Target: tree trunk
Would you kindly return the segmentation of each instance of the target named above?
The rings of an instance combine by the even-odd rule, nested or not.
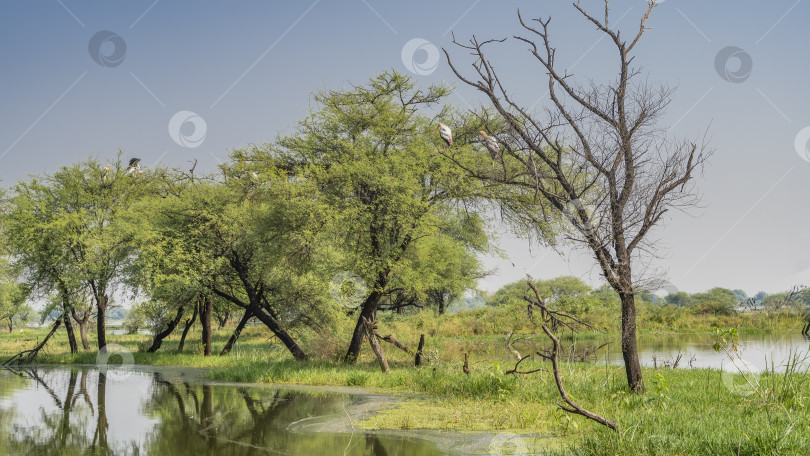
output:
[[[8,325],[9,333],[10,335],[13,331],[13,321],[12,317],[9,317],[8,320]]]
[[[178,353],[182,352],[183,350],[186,337],[191,327],[195,322],[197,317],[198,311],[198,305],[194,305],[193,313],[191,318],[185,322],[185,326],[177,349]]]
[[[69,342],[70,350],[71,354],[78,353],[78,347],[75,336],[74,330],[71,322],[69,313],[66,309],[62,316],[66,330]]]
[[[234,297],[216,289],[213,290],[217,295],[251,312],[277,336],[294,357],[298,361],[306,361],[308,357],[287,331],[282,327],[281,322],[277,315],[268,304],[266,310],[262,306],[263,292],[257,290],[249,280],[244,265],[234,262],[234,266],[238,272],[249,300],[247,304]]]
[[[438,311],[439,315],[444,315],[446,310],[445,300],[444,293],[439,293],[438,297],[437,295]]]
[[[344,363],[351,365],[355,364],[358,356],[362,347],[363,340],[365,336],[364,319],[371,321],[375,319],[376,312],[381,296],[375,286],[375,290],[368,296],[363,304],[346,354],[344,358]]]
[[[97,303],[97,332],[99,352],[106,353],[106,313],[108,302],[108,295],[104,293],[104,295],[96,297]]]
[[[107,379],[106,374],[99,371],[98,375],[97,394],[97,420],[96,431],[94,436],[93,447],[97,445],[100,450],[98,453],[103,454],[107,454],[108,448],[108,437],[107,439],[108,422],[106,412],[106,385]]]
[[[244,328],[247,322],[253,317],[253,313],[249,310],[246,310],[242,318],[238,324],[232,335],[219,355],[222,356],[227,355],[231,350],[233,346],[240,336],[241,332]]]
[[[208,296],[206,297],[202,297],[200,303],[200,316],[202,328],[202,341],[204,349],[204,356],[210,356],[212,352],[211,343],[212,332],[211,325],[213,306],[213,296]]]
[[[620,294],[622,306],[622,333],[621,344],[628,384],[631,390],[637,393],[644,394],[645,390],[639,360],[636,333],[636,312],[634,294],[631,292],[624,292]]]
[[[86,310],[82,318],[79,318],[78,314],[74,311],[76,309],[71,307],[71,314],[79,327],[80,336],[82,344],[84,350],[90,350],[90,345],[87,336],[87,324],[89,320],[90,314],[90,309]]]
[[[425,335],[421,333],[417,351],[415,357],[415,366],[417,367],[421,366],[423,350],[424,346],[425,339]]]
[[[287,331],[283,329],[275,319],[265,312],[256,304],[254,303],[249,305],[248,309],[278,337],[291,353],[297,361],[306,361],[308,357]]]
[[[152,353],[158,350],[161,346],[163,340],[167,337],[175,330],[179,323],[182,318],[184,307],[184,305],[180,305],[178,309],[177,313],[174,319],[167,324],[167,328],[163,331],[155,335],[153,341],[152,345],[148,348],[147,352]]]

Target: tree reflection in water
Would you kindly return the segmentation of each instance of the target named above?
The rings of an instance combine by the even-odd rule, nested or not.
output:
[[[302,392],[288,389],[222,385],[178,380],[157,372],[149,373],[134,372],[124,380],[104,372],[85,369],[24,369],[0,370],[0,454],[95,455],[253,455],[276,454],[307,455],[427,455],[440,454],[433,444],[419,440],[348,432],[300,432],[292,425],[343,415],[346,401],[357,400],[343,394]]]

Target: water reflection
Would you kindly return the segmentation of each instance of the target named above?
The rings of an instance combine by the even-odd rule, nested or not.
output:
[[[364,399],[337,393],[317,393],[280,389],[210,384],[193,380],[176,373],[132,372],[129,376],[85,369],[20,369],[0,371],[0,454],[72,455],[76,454],[115,455],[252,455],[275,454],[308,455],[428,455],[441,454],[432,443],[410,438],[346,432],[315,432],[304,431],[301,423],[321,422],[324,426]]]

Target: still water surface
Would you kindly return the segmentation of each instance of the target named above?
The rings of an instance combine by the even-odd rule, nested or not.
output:
[[[187,371],[167,369],[148,371],[53,368],[0,370],[0,454],[72,455],[78,454],[163,455],[253,455],[278,454],[326,456],[333,455],[433,455],[444,454],[433,441],[420,439],[413,435],[376,435],[345,427],[337,419],[351,413],[357,418],[375,397],[338,392],[271,388],[206,383]]]
[[[717,352],[713,349],[714,339],[710,334],[657,334],[655,335],[643,335],[638,338],[639,355],[642,365],[652,367],[656,362],[659,366],[665,362],[673,362],[680,353],[681,359],[677,367],[686,368],[707,368],[722,369],[728,365],[729,359],[724,351]],[[801,335],[798,330],[788,334],[745,334],[741,336],[740,357],[750,365],[761,371],[773,363],[777,370],[794,354],[806,355],[810,349],[810,337]],[[595,358],[604,364],[606,358],[610,364],[624,364],[619,341],[612,341],[609,347],[601,349]],[[581,347],[594,346],[593,342],[576,344]]]

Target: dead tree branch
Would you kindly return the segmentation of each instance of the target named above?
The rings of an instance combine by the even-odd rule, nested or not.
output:
[[[537,352],[536,354],[552,363],[552,370],[557,388],[563,402],[556,403],[560,408],[570,413],[578,414],[614,430],[619,430],[615,422],[584,408],[568,396],[562,381],[559,365],[560,341],[549,328],[548,324],[555,321],[559,324],[573,329],[573,324],[585,324],[579,320],[567,314],[549,309],[546,305],[538,290],[530,280],[526,280],[528,285],[533,291],[535,296],[534,302],[527,297],[525,298],[541,309],[542,323],[541,328],[553,344],[550,353]],[[518,370],[520,364],[532,355],[527,355],[519,360],[513,369],[505,374],[529,374],[542,370],[522,371]],[[571,320],[568,323],[565,319]]]
[[[390,371],[386,357],[377,339],[376,330],[377,321],[374,319],[370,320],[361,316],[366,337],[367,338],[372,349],[378,360],[383,373],[388,374]]]
[[[28,364],[34,360],[39,353],[44,347],[60,326],[64,316],[60,316],[54,323],[50,331],[42,341],[35,347],[29,350],[23,350],[2,363],[3,366],[20,365]]]

